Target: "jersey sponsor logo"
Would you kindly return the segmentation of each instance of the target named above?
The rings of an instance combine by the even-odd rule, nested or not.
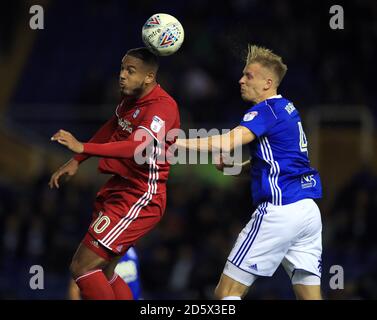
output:
[[[315,187],[317,183],[315,179],[313,174],[309,175],[303,175],[301,178],[301,185],[302,189],[311,188],[311,187]]]
[[[150,127],[153,132],[158,133],[160,131],[164,124],[164,121],[160,118],[157,116],[153,116],[153,118]]]
[[[135,119],[139,114],[140,113],[140,109],[136,109],[136,110],[133,115],[132,117]]]
[[[246,113],[243,118],[243,121],[250,121],[254,119],[258,114],[258,112],[256,111],[252,111],[247,113]]]
[[[296,109],[293,104],[294,103],[289,102],[291,103],[288,103],[286,107],[285,106],[285,110],[289,113],[287,114],[291,114],[293,111],[297,110]]]
[[[131,122],[126,119],[118,118],[118,125],[122,128],[123,132],[124,130],[130,133],[131,134],[133,130]]]

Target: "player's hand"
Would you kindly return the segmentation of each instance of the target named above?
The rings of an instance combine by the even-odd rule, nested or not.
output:
[[[56,141],[61,144],[65,146],[72,151],[76,153],[81,153],[84,151],[84,147],[82,143],[77,140],[71,133],[61,129],[51,137],[51,141]]]
[[[227,157],[222,154],[214,153],[213,155],[213,159],[216,169],[220,171],[223,171],[225,167],[229,167],[233,165],[233,164],[229,163],[231,162],[227,158]]]
[[[180,148],[186,148],[187,146],[187,139],[183,139],[177,138],[175,142],[175,145]]]
[[[72,159],[67,162],[67,163],[60,167],[57,171],[53,173],[48,184],[51,189],[55,188],[54,187],[58,189],[59,187],[59,178],[64,175],[72,176],[76,174],[78,170],[79,164],[78,160]]]
[[[223,171],[223,170],[225,166],[222,156],[223,155],[215,153],[217,154],[213,154],[213,161],[215,166],[217,170],[222,171]]]

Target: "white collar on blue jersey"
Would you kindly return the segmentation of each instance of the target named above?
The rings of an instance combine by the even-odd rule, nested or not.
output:
[[[283,98],[282,97],[279,93],[278,95],[275,95],[267,98],[266,100],[279,98]]]

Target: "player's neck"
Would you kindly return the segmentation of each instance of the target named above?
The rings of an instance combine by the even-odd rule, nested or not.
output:
[[[256,100],[259,100],[254,102],[257,104],[268,99],[269,98],[277,95],[277,90],[272,90],[274,91],[269,91],[265,93],[262,95]]]
[[[152,82],[154,83],[149,84],[138,98],[138,100],[139,100],[146,96],[154,89],[157,84],[157,82]]]
[[[158,82],[153,82],[155,83],[152,83],[142,91],[138,94],[130,96],[124,95],[122,96],[125,98],[126,98],[128,104],[132,104],[135,103],[145,97],[149,94],[150,94],[152,90],[156,87],[157,83]]]

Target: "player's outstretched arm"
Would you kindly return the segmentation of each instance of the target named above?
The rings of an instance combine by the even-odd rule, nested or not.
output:
[[[229,152],[233,150],[237,147],[251,142],[255,139],[255,135],[247,128],[242,126],[238,126],[229,132],[221,135],[215,135],[201,138],[181,139],[176,139],[176,145],[181,148],[197,151],[208,152],[220,151]]]
[[[55,188],[59,189],[59,180],[61,176],[68,175],[69,177],[75,175],[77,172],[79,167],[79,163],[78,161],[74,159],[70,159],[70,160],[53,173],[48,184],[51,189],[55,187]]]
[[[101,157],[122,158],[132,158],[138,153],[140,153],[155,140],[153,137],[143,129],[138,129],[126,140],[102,143],[83,143],[77,140],[71,133],[64,130],[60,130],[51,137],[51,141],[56,141],[65,146],[72,151],[78,154],[92,155]],[[135,136],[140,132],[144,132],[141,136],[142,140],[135,140]]]

